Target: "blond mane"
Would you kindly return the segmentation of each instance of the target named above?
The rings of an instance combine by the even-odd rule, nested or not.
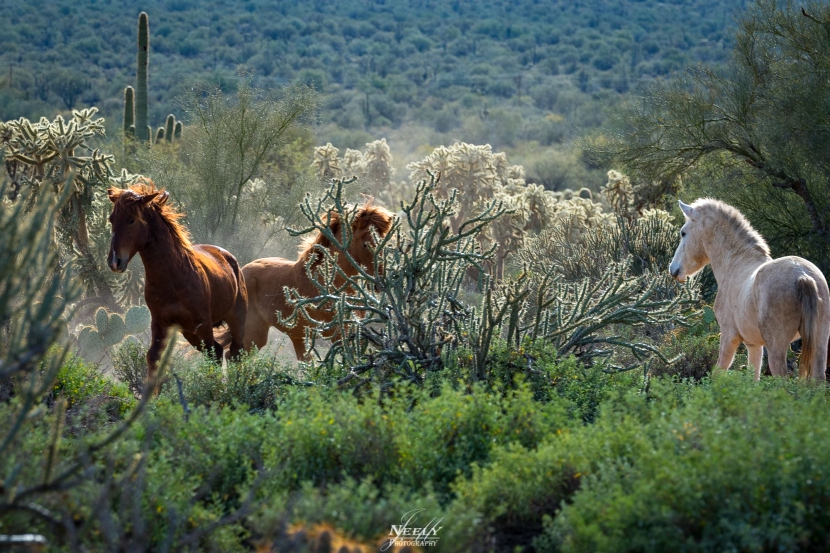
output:
[[[763,237],[754,229],[742,213],[735,208],[719,200],[708,198],[701,198],[691,204],[692,208],[711,220],[716,225],[721,226],[722,230],[737,240],[736,247],[741,251],[754,254],[770,257],[770,249]]]
[[[109,189],[110,196],[117,199],[114,203],[115,209],[123,210],[140,220],[144,221],[141,197],[148,194],[161,193],[147,206],[153,208],[170,231],[175,240],[183,247],[189,249],[192,245],[190,234],[180,221],[185,215],[167,203],[170,196],[162,189],[157,189],[152,180],[145,178],[125,189]]]

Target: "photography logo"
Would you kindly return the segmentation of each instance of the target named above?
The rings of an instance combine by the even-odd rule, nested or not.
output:
[[[421,525],[418,520],[418,515],[426,509],[415,509],[406,513],[402,516],[400,525],[392,525],[387,541],[381,546],[380,551],[386,551],[393,546],[401,547],[408,546],[413,546],[424,547],[437,545],[439,539],[438,532],[443,526],[438,526],[443,519],[432,519],[424,525]]]

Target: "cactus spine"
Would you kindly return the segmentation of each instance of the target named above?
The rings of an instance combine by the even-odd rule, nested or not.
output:
[[[149,50],[149,27],[148,14],[144,11],[139,16],[138,33],[137,74],[137,80],[135,108],[135,120],[136,130],[141,134],[138,139],[145,142],[149,142],[152,136],[150,128],[148,125],[148,72]]]
[[[130,136],[134,135],[135,129],[135,108],[134,106],[135,92],[132,86],[126,86],[124,93],[125,98],[124,111],[124,125],[123,127],[125,136]]]

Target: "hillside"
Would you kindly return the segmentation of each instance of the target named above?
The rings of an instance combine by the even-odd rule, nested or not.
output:
[[[124,86],[135,83],[136,17],[142,9],[150,14],[150,120],[158,126],[168,112],[177,112],[176,99],[192,81],[208,81],[232,90],[239,65],[245,66],[263,89],[298,81],[310,83],[324,94],[324,106],[319,116],[319,139],[354,148],[367,139],[412,124],[448,137],[493,144],[495,148],[512,147],[518,142],[535,141],[543,146],[560,143],[584,129],[597,126],[604,120],[603,105],[613,104],[641,80],[661,76],[687,64],[722,61],[730,53],[733,18],[746,4],[746,0],[649,0],[561,1],[407,0],[317,0],[307,2],[152,0],[135,5],[115,0],[4,2],[0,7],[0,120],[54,115],[54,111],[93,105],[100,107],[111,133],[120,128]]]

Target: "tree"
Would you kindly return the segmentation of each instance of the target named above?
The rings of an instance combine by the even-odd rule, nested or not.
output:
[[[733,56],[725,68],[700,67],[652,85],[623,111],[617,121],[620,129],[606,142],[598,141],[593,144],[593,154],[604,161],[615,160],[646,181],[665,182],[681,174],[693,182],[702,182],[699,190],[718,196],[742,209],[775,249],[806,254],[825,269],[830,268],[830,160],[827,154],[830,149],[830,39],[830,4],[811,2],[798,9],[789,1],[759,0],[740,19]]]
[[[297,138],[296,131],[317,108],[316,96],[312,90],[302,85],[286,90],[280,99],[273,99],[252,86],[248,78],[240,83],[235,96],[228,98],[217,88],[195,89],[185,98],[184,107],[190,117],[190,124],[185,151],[188,166],[196,178],[191,183],[183,182],[170,187],[174,194],[184,199],[190,214],[189,222],[197,239],[211,241],[227,238],[237,232],[240,224],[244,199],[256,193],[257,184],[265,175],[268,164],[277,161],[280,151],[288,147],[290,141]],[[287,195],[287,191],[270,190],[271,194]]]

